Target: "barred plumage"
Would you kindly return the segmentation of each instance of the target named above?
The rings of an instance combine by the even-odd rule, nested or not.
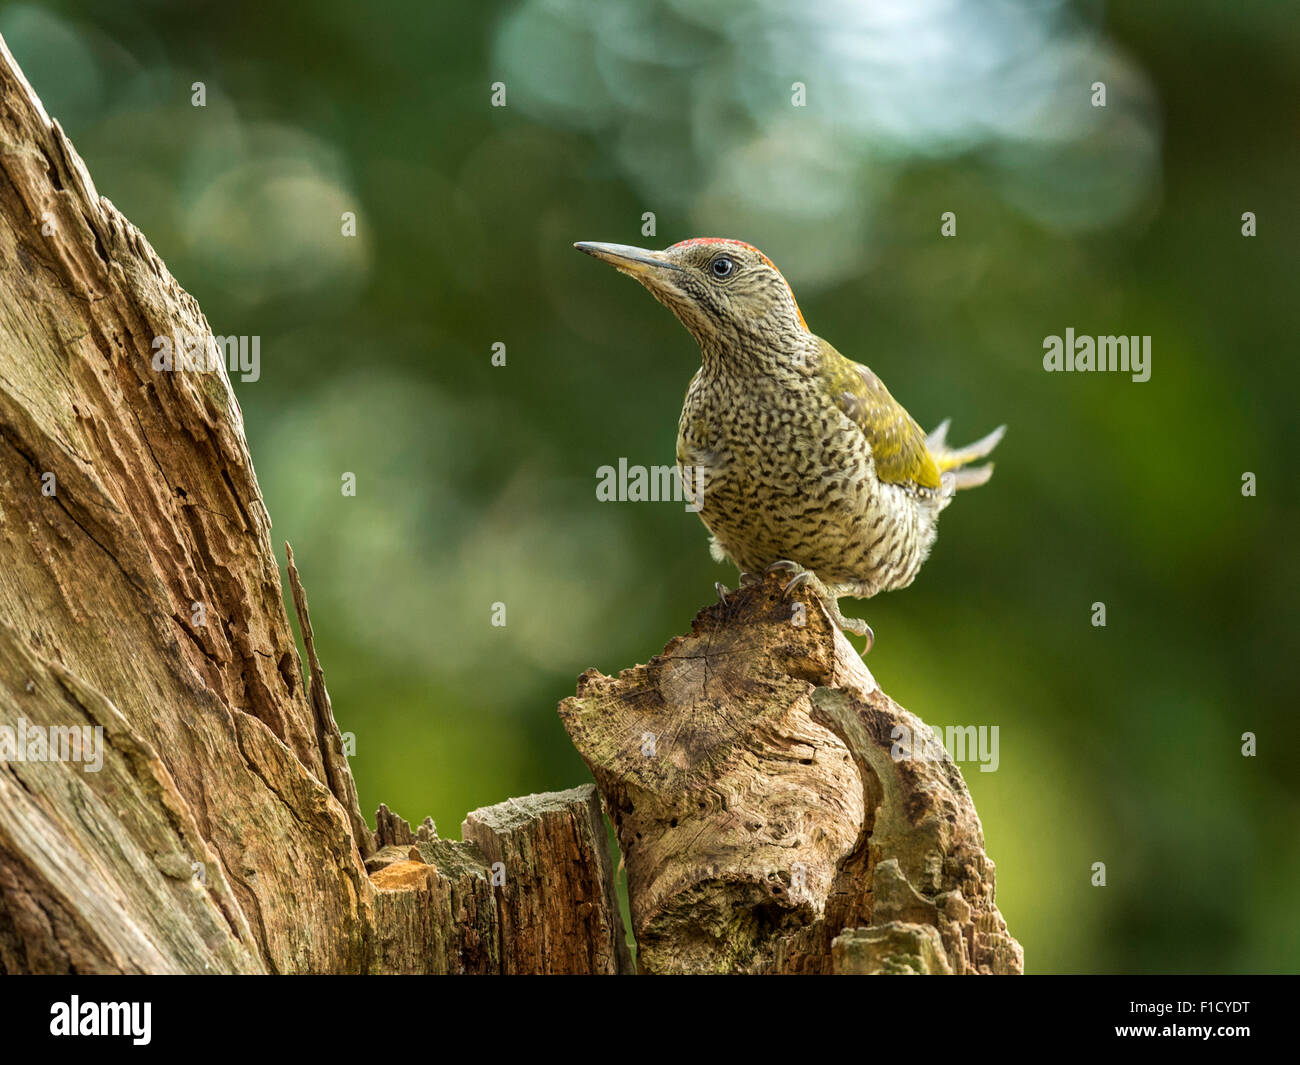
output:
[[[938,516],[958,489],[985,483],[992,467],[967,465],[988,455],[1002,436],[1001,428],[965,449],[946,446],[947,421],[928,437],[872,371],[841,356],[831,345],[809,331],[787,282],[767,257],[743,242],[699,237],[657,252],[623,246],[583,243],[575,245],[636,278],[677,315],[701,346],[702,366],[690,383],[679,423],[677,458],[687,484],[698,494],[701,518],[712,535],[714,556],[756,573],[781,560],[795,563],[814,574],[834,619],[853,631],[870,631],[839,614],[835,596],[867,597],[911,584],[935,541]]]

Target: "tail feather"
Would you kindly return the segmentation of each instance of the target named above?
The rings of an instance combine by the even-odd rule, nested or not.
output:
[[[927,447],[946,483],[950,483],[955,491],[985,484],[992,475],[993,463],[969,468],[968,463],[987,457],[1000,441],[1006,430],[1005,425],[999,427],[979,440],[965,447],[953,449],[948,446],[946,441],[950,420],[946,419],[926,438]]]
[[[951,420],[949,417],[942,422],[926,437],[926,443],[933,456],[946,450],[946,439]]]
[[[943,483],[950,485],[953,491],[957,491],[982,485],[991,478],[995,464],[991,462],[980,466],[961,468],[946,472],[941,475]]]

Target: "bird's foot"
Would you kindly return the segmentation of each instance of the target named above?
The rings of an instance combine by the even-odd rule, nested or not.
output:
[[[739,575],[739,584],[741,588],[747,587],[756,584],[762,583],[763,578],[748,572],[741,572]]]
[[[726,605],[731,591],[726,585],[720,582],[715,582],[715,590],[720,604]]]
[[[767,567],[765,573],[789,572],[795,574],[785,585],[783,594],[786,599],[800,587],[807,586],[818,601],[832,623],[845,632],[865,637],[867,642],[863,654],[869,653],[874,643],[874,632],[863,619],[845,617],[840,611],[837,598],[813,572],[794,562],[787,560],[780,560]]]

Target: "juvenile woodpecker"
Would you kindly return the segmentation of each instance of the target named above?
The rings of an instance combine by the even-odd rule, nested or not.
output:
[[[947,420],[927,436],[871,369],[850,360],[808,329],[789,284],[766,256],[748,243],[722,238],[694,238],[657,251],[617,244],[580,242],[574,246],[635,278],[674,313],[700,345],[703,363],[689,385],[679,423],[676,458],[687,490],[710,533],[714,558],[737,565],[743,585],[757,579],[750,574],[786,570],[795,574],[785,591],[807,582],[840,628],[875,639],[866,623],[840,614],[838,596],[867,597],[911,584],[935,541],[938,517],[958,490],[986,483],[993,465],[969,466],[988,455],[1002,437],[1005,425],[964,449],[946,444]]]

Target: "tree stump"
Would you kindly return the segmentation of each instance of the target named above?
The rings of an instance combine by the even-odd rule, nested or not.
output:
[[[612,679],[588,670],[559,714],[601,789],[623,851],[642,972],[1019,973],[1024,959],[994,903],[994,867],[983,851],[982,829],[959,770],[946,753],[936,760],[897,760],[890,755],[900,735],[928,735],[929,728],[882,693],[860,656],[805,589],[786,599],[783,580],[775,576],[741,589],[697,616],[690,634],[672,640],[659,656]]]

